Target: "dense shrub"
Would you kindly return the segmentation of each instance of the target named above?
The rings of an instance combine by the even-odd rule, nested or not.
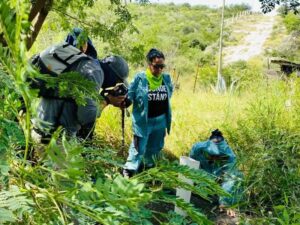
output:
[[[299,54],[300,44],[300,31],[293,31],[285,38],[282,41],[274,51],[272,51],[271,55],[274,56],[284,58],[290,60],[294,62],[299,62],[300,52]]]
[[[299,100],[300,81],[291,81],[290,85],[283,82],[269,84],[263,89],[257,93],[257,96],[253,102],[247,109],[243,118],[239,120],[236,127],[228,126],[228,132],[230,141],[239,155],[245,174],[248,198],[247,201],[253,208],[271,210],[274,206],[286,204],[285,199],[289,198],[289,204],[298,205],[300,193],[300,156],[299,152],[300,146],[300,130],[298,113],[300,109]]]
[[[284,21],[284,23],[288,31],[289,32],[296,31],[300,31],[300,16],[291,12],[287,14],[283,21]]]
[[[190,43],[189,47],[194,48],[198,48],[202,50],[203,52],[206,48],[207,46],[208,45],[202,42],[197,39],[193,39]]]
[[[184,26],[186,27],[183,27],[182,31],[183,35],[186,35],[190,33],[194,32],[195,29],[194,28],[189,26]]]
[[[191,5],[188,3],[183,3],[182,6],[189,9],[190,7],[191,9]]]
[[[247,89],[252,86],[257,82],[258,82],[262,79],[262,75],[261,68],[257,65],[248,63],[245,61],[238,61],[226,66],[223,70],[223,75],[225,79],[226,83],[228,87],[232,85],[237,86],[241,89],[243,90]]]

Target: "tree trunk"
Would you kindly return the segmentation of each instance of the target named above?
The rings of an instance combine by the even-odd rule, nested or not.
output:
[[[53,0],[36,0],[32,5],[29,14],[28,21],[32,23],[33,25],[33,30],[29,35],[26,41],[28,51],[31,48],[46,18],[52,6],[53,2]],[[3,47],[7,46],[7,43],[4,37],[4,33],[0,33],[0,43],[1,43]],[[33,21],[35,21],[34,25]]]
[[[39,33],[42,26],[52,6],[53,2],[53,0],[47,0],[45,1],[41,0],[37,0],[37,2],[33,5],[32,6],[29,16],[29,21],[33,22],[32,21],[36,18],[37,14],[38,16],[33,26],[33,30],[27,40],[27,49],[29,50],[32,46],[37,37],[38,33]]]
[[[28,20],[31,22],[32,20],[33,22],[33,20],[42,9],[43,8],[44,8],[47,2],[47,0],[46,1],[44,0],[38,0],[34,3],[33,3],[32,7],[31,7]]]

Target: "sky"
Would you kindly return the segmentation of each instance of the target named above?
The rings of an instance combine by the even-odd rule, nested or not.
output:
[[[223,0],[151,0],[152,3],[168,3],[172,2],[176,4],[188,3],[192,5],[206,5],[212,7],[218,7],[222,5],[223,4]],[[227,5],[234,4],[238,4],[245,3],[251,6],[253,11],[259,11],[260,9],[260,4],[258,0],[225,0],[225,4]]]

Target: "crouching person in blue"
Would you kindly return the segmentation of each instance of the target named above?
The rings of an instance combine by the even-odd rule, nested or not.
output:
[[[173,87],[169,73],[162,73],[165,66],[165,57],[163,53],[156,49],[151,49],[146,56],[148,65],[146,71],[138,73],[129,87],[128,97],[133,103],[132,122],[134,137],[129,149],[129,155],[123,169],[123,174],[125,177],[129,177],[136,173],[141,165],[142,160],[146,169],[154,166],[154,160],[159,154],[164,146],[164,141],[167,130],[169,134],[171,125],[171,111],[170,100],[173,91]]]
[[[204,170],[210,174],[216,177],[217,180],[221,185],[223,189],[231,195],[229,197],[219,196],[219,203],[220,211],[224,211],[224,209],[232,206],[240,201],[241,197],[241,183],[243,175],[236,167],[236,157],[234,153],[227,143],[223,136],[221,132],[218,129],[213,131],[208,141],[200,142],[194,144],[190,153],[190,157],[200,162],[200,168]],[[235,211],[231,209],[226,209],[228,215],[235,218]]]

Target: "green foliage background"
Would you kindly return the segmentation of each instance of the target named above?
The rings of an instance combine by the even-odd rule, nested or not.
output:
[[[96,221],[102,224],[212,224],[201,210],[176,198],[164,190],[173,190],[178,187],[184,188],[206,199],[215,194],[226,195],[217,184],[204,173],[178,165],[177,158],[182,155],[187,155],[193,142],[207,139],[211,129],[220,128],[238,156],[239,166],[245,175],[245,200],[235,207],[241,212],[241,224],[299,224],[299,183],[300,177],[299,159],[300,138],[299,115],[300,107],[299,100],[300,86],[299,79],[294,75],[284,81],[264,76],[264,65],[256,60],[245,62],[237,62],[224,68],[224,76],[229,89],[224,95],[215,94],[211,86],[215,83],[216,69],[215,54],[219,31],[219,10],[185,4],[179,7],[172,4],[161,6],[128,4],[133,20],[122,20],[129,17],[117,1],[73,1],[65,5],[65,1],[57,1],[38,38],[30,52],[26,51],[24,41],[30,25],[26,22],[29,1],[9,1],[0,3],[1,15],[1,28],[8,43],[8,47],[0,46],[0,86],[2,91],[0,95],[0,166],[1,178],[0,207],[0,222],[10,224],[69,224],[74,221],[83,224],[95,224]],[[168,65],[167,70],[172,71],[176,86],[172,106],[174,114],[171,136],[167,137],[165,156],[155,168],[146,171],[128,180],[118,174],[126,158],[126,150],[121,149],[120,111],[112,108],[105,109],[96,127],[96,136],[93,145],[65,138],[60,129],[54,134],[50,143],[43,151],[38,151],[44,146],[38,146],[30,141],[30,118],[35,113],[32,106],[36,99],[36,92],[29,89],[26,80],[27,76],[39,76],[28,64],[26,59],[53,43],[62,41],[72,26],[83,26],[92,38],[101,58],[110,53],[118,53],[125,56],[130,63],[131,75],[144,67],[144,56],[150,47],[158,47],[165,52]],[[157,204],[178,205],[187,212],[188,217],[184,218],[172,212],[163,212],[150,208],[149,204]],[[84,82],[73,83],[73,91],[78,94],[80,103],[90,92]],[[228,18],[248,6],[233,6],[226,9],[226,18]],[[27,111],[26,115],[18,113],[20,95],[24,98]],[[131,139],[130,121],[126,120],[126,142],[128,147]],[[177,177],[180,173],[194,181],[195,186],[186,184]],[[199,76],[193,92],[194,77],[199,64]],[[70,19],[72,14],[81,19],[85,17],[85,21]],[[64,80],[54,82],[70,82],[67,74]],[[101,20],[95,30],[92,25]],[[132,21],[128,26],[121,21]],[[34,154],[39,154],[38,160],[34,159]],[[114,27],[111,31],[107,31],[107,27]],[[177,82],[177,74],[181,75]],[[17,117],[20,122],[13,121]]]
[[[273,49],[270,53],[271,56],[279,57],[293,62],[298,63],[300,62],[299,60],[300,54],[299,56],[300,40],[300,32],[299,28],[300,20],[299,14],[294,14],[293,12],[289,11],[286,14],[282,13],[280,18],[279,21],[279,26],[285,28],[286,31],[282,34],[286,37],[279,42],[277,47]]]

